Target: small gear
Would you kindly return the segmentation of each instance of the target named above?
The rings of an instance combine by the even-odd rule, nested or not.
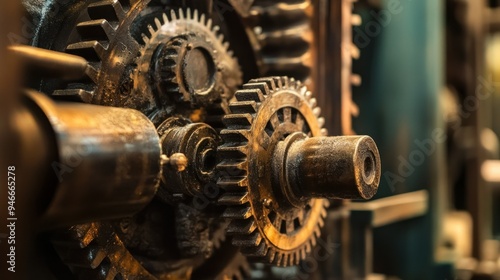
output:
[[[224,36],[218,33],[219,27],[212,24],[212,19],[207,20],[203,14],[199,15],[197,9],[192,12],[189,8],[185,11],[181,9],[176,13],[172,10],[169,17],[163,13],[162,20],[155,18],[155,27],[148,25],[149,35],[142,34],[144,45],[141,49],[141,54],[136,62],[138,66],[133,76],[134,86],[138,91],[153,91],[159,103],[170,115],[172,110],[177,114],[192,115],[195,109],[202,108],[201,116],[195,121],[203,121],[216,128],[221,125],[221,118],[227,111],[226,105],[242,81],[242,75],[237,61],[229,49],[229,43],[224,41]]]
[[[325,120],[319,116],[320,110],[316,105],[316,100],[308,90],[300,82],[284,77],[272,77],[252,80],[235,94],[236,100],[229,105],[232,113],[223,118],[227,128],[221,132],[224,144],[217,149],[221,160],[218,165],[221,175],[218,184],[225,192],[217,202],[228,207],[222,216],[231,220],[228,232],[234,235],[232,239],[233,245],[239,246],[244,254],[280,266],[286,266],[298,264],[309,253],[320,233],[329,203],[326,199],[318,199],[314,198],[298,202],[290,202],[284,189],[273,181],[271,163],[276,146],[290,135],[299,132],[310,137],[326,135],[326,130],[321,128]]]

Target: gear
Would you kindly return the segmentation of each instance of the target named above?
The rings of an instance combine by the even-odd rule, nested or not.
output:
[[[296,265],[311,250],[320,234],[320,229],[327,214],[326,209],[329,204],[327,200],[314,198],[296,202],[289,201],[287,192],[280,185],[275,183],[270,164],[277,146],[290,135],[298,132],[312,137],[326,135],[326,130],[321,128],[324,122],[323,118],[319,117],[320,110],[316,105],[316,100],[308,90],[300,82],[284,77],[275,77],[252,80],[236,93],[236,101],[230,104],[231,113],[224,118],[227,128],[221,132],[224,144],[217,150],[222,161],[217,165],[223,176],[218,181],[219,186],[226,191],[219,200],[220,204],[228,206],[222,217],[232,219],[227,232],[234,234],[232,241],[234,245],[239,246],[244,254],[280,266]]]
[[[226,104],[241,82],[241,72],[237,62],[228,50],[229,46],[218,33],[218,27],[197,12],[179,10],[177,15],[173,10],[169,19],[164,13],[161,20],[153,19],[156,27],[148,26],[149,35],[138,36],[134,33],[146,22],[152,22],[153,18],[147,14],[157,10],[148,6],[149,0],[135,0],[127,1],[103,0],[86,5],[71,38],[78,38],[67,46],[66,51],[86,58],[90,66],[85,79],[71,83],[66,89],[53,91],[53,96],[77,99],[84,102],[108,106],[135,108],[149,116],[157,126],[172,115],[178,115],[220,126],[222,117],[226,111]],[[167,276],[188,279],[196,267],[204,263],[209,255],[186,258],[178,251],[186,249],[175,242],[165,242],[164,238],[175,237],[175,228],[164,224],[176,222],[162,220],[164,226],[158,227],[158,215],[165,217],[175,217],[174,212],[164,216],[166,205],[155,201],[135,217],[113,222],[97,222],[74,226],[53,237],[53,243],[62,259],[78,277],[86,279],[111,279],[116,276],[126,278],[156,279]],[[221,241],[221,234],[225,229],[225,224],[217,221],[210,225],[207,243],[214,243],[208,247],[217,249]],[[189,64],[199,61],[200,53],[205,63],[205,78],[201,84],[192,75],[198,75]],[[227,267],[233,267],[233,263],[228,260]],[[175,80],[180,88],[165,85],[174,85]],[[165,232],[160,229],[170,228],[171,232]],[[161,247],[170,244],[173,248]],[[226,274],[232,276],[232,270]],[[190,45],[195,46],[189,51]]]
[[[310,25],[310,15],[307,14],[311,4],[310,0],[293,0],[281,1],[255,0],[250,11],[253,32],[258,42],[254,47],[259,56],[261,73],[262,76],[282,75],[291,77],[304,82],[308,80],[311,74],[312,48],[312,31]]]
[[[139,91],[152,90],[162,106],[167,108],[173,104],[178,107],[174,109],[177,114],[190,115],[194,113],[193,108],[202,108],[201,117],[197,117],[195,121],[204,121],[215,128],[220,127],[222,117],[227,111],[226,104],[238,87],[242,82],[242,75],[237,62],[229,48],[229,44],[225,42],[222,34],[218,34],[219,27],[212,25],[211,19],[207,20],[203,14],[199,15],[196,9],[192,14],[190,8],[184,12],[181,8],[176,15],[173,9],[169,19],[165,13],[162,17],[163,24],[159,19],[155,19],[155,27],[148,26],[150,35],[141,34],[145,44],[137,61],[138,67],[134,75],[135,86]],[[154,89],[149,88],[151,84],[155,85]]]

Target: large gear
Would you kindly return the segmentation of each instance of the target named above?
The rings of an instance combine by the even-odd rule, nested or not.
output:
[[[148,24],[149,35],[141,35],[142,42],[131,34],[134,23],[140,29],[142,13],[150,1],[114,1],[102,0],[87,5],[76,30],[78,40],[67,46],[66,51],[84,57],[90,63],[86,79],[69,84],[68,88],[53,92],[54,97],[70,97],[84,102],[110,106],[135,108],[146,114],[158,125],[171,115],[179,115],[198,121],[204,121],[216,126],[221,123],[221,118],[227,110],[225,105],[241,82],[241,72],[217,26],[212,26],[211,20],[196,11],[185,10],[172,11],[170,18],[164,14],[160,19],[154,18],[155,28]],[[153,201],[138,217],[112,222],[97,222],[74,226],[54,236],[53,242],[64,263],[79,277],[86,279],[112,279],[116,277],[150,279],[169,277],[189,278],[197,266],[210,259],[211,248],[206,255],[189,257],[177,252],[194,248],[172,242],[168,250],[161,248],[152,248],[150,243],[166,244],[158,234],[143,235],[150,229],[158,226],[157,216],[166,205],[160,206],[158,201]],[[195,81],[186,76],[186,58],[189,54],[190,43],[205,56],[208,71],[213,64],[214,72],[207,74],[208,92],[197,92]],[[227,259],[227,267],[220,267],[221,277],[240,279],[242,274],[240,268],[247,262],[241,256],[238,262]],[[216,250],[224,236],[225,224],[216,221],[217,225],[210,225],[206,242]],[[166,81],[182,84],[183,88],[162,87]],[[167,262],[164,255],[167,251],[174,252]],[[175,236],[175,229],[164,238]],[[175,98],[178,93],[185,94],[180,98]],[[192,60],[200,57],[195,54]],[[165,69],[169,62],[171,68]],[[135,242],[144,239],[150,240]],[[173,212],[168,215],[175,216]]]
[[[312,137],[326,135],[326,130],[321,128],[325,120],[319,116],[320,112],[311,93],[300,82],[284,77],[274,77],[252,80],[244,85],[244,89],[236,92],[236,101],[230,104],[231,113],[224,118],[227,128],[220,133],[225,143],[217,150],[222,161],[218,165],[222,175],[218,182],[219,186],[227,192],[219,199],[219,203],[228,206],[223,216],[232,220],[227,231],[234,235],[232,241],[234,245],[241,247],[244,254],[280,266],[295,265],[310,252],[320,234],[320,229],[327,214],[326,209],[329,204],[327,200],[314,198],[296,203],[289,203],[279,185],[273,182],[271,164],[273,153],[280,142],[293,133],[299,132]]]
[[[310,16],[308,12],[311,8],[311,0],[291,0],[283,1],[255,0],[250,11],[250,19],[252,30],[256,38],[256,43],[254,47],[260,62],[261,76],[271,76],[276,75],[293,77],[298,80],[305,82],[310,82],[312,55],[312,44],[313,36],[310,21]]]

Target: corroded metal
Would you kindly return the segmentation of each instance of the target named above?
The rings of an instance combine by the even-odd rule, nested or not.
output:
[[[221,172],[218,185],[227,192],[219,199],[219,204],[229,205],[223,216],[232,220],[228,230],[234,234],[233,244],[241,247],[243,253],[257,258],[262,261],[281,266],[287,266],[297,264],[309,253],[320,233],[329,203],[325,198],[371,198],[376,192],[380,178],[380,161],[377,148],[372,139],[366,136],[352,137],[326,137],[326,130],[320,128],[325,121],[320,116],[320,110],[314,97],[300,82],[284,77],[271,77],[252,80],[236,93],[236,101],[229,105],[233,113],[223,118],[228,128],[220,133],[225,143],[218,149],[220,160],[218,167]]]

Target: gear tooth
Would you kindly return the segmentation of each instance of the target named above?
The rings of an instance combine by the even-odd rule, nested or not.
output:
[[[245,247],[241,248],[241,252],[245,255],[251,257],[256,257],[261,258],[266,256],[268,252],[269,248],[266,246],[265,242],[261,242],[261,243],[259,246],[255,247]]]
[[[248,142],[249,134],[250,136],[250,131],[246,130],[228,130],[226,129],[221,131],[220,135],[224,142],[225,143],[243,143],[241,144]]]
[[[188,20],[192,20],[191,9],[188,7],[186,11],[186,19]]]
[[[225,44],[224,41],[224,36],[223,34],[219,34],[217,37],[217,39],[220,43],[221,44],[222,44],[224,48],[227,48],[223,45]],[[217,29],[218,32],[218,25],[217,28],[214,27],[214,30]]]
[[[318,220],[318,224],[319,226],[318,230],[324,226],[324,219],[323,218],[319,218]]]
[[[222,37],[221,43],[222,41],[223,43],[223,47],[227,52],[229,49],[229,42],[223,42],[223,41],[224,38]],[[230,56],[233,56],[231,55],[227,54]]]
[[[236,99],[239,101],[249,101],[262,102],[265,98],[260,89],[241,89],[243,90],[238,90],[235,94]]]
[[[351,84],[354,86],[360,86],[362,82],[361,76],[356,74],[352,74],[350,78]]]
[[[88,246],[97,236],[98,229],[98,225],[95,223],[90,223],[86,224],[73,226],[68,230],[55,234],[52,240],[52,243],[67,246],[72,246],[78,248],[84,248]],[[75,243],[75,240],[79,240],[79,241]]]
[[[55,90],[52,94],[53,97],[58,98],[65,100],[75,101],[87,103],[91,103],[93,97],[93,93],[92,92],[81,89],[65,89],[63,90]]]
[[[299,261],[300,263],[300,260],[304,260],[305,259],[307,255],[306,250],[307,249],[303,248],[298,252],[300,253],[300,257]]]
[[[222,177],[218,179],[217,184],[219,187],[227,191],[232,192],[238,192],[245,191],[248,184],[247,178],[244,176],[227,178],[227,177],[222,176]]]
[[[309,103],[310,107],[315,108],[317,105],[317,99],[315,98],[311,98],[309,101]]]
[[[96,41],[84,41],[86,42],[81,42],[68,45],[65,52],[72,54],[80,56],[84,58],[90,62],[100,62],[104,56],[106,50],[100,42]]]
[[[263,239],[259,231],[256,231],[250,235],[241,236],[241,235],[234,236],[232,239],[232,244],[239,247],[255,247],[260,245]]]
[[[227,233],[230,234],[243,234],[248,235],[252,233],[256,230],[257,226],[255,220],[253,219],[249,219],[245,220],[235,220],[231,221],[231,222],[227,228]]]
[[[282,253],[276,253],[276,255],[274,259],[274,264],[277,266],[282,266],[283,260],[284,258],[284,254]]]
[[[295,252],[294,255],[294,260],[293,265],[299,265],[301,260],[301,250],[299,250]]]
[[[317,243],[316,242],[316,236],[314,233],[312,237],[310,240],[311,244],[311,248],[314,248],[315,247]]]
[[[231,206],[240,205],[244,204],[248,202],[248,192],[243,192],[245,193],[226,193],[219,198],[218,203],[218,204]]]
[[[180,20],[184,20],[184,18],[185,20],[184,13],[183,9],[179,9],[179,18]]]
[[[193,20],[199,22],[199,17],[198,10],[196,9],[194,9],[193,18]]]
[[[177,16],[174,10],[171,10],[171,21],[176,21],[177,20]]]
[[[218,25],[214,25],[212,28],[212,33],[217,34],[219,32],[220,28]],[[217,40],[222,43],[223,39],[224,41],[224,36],[222,34],[218,34],[220,35],[217,35]],[[222,35],[222,39],[221,41],[221,37]]]
[[[115,31],[108,21],[105,19],[99,19],[83,22],[77,24],[76,28],[78,32],[82,38],[82,41],[92,40],[103,41],[108,41],[115,35]]]
[[[236,159],[240,158],[241,159],[247,158],[246,157],[246,155],[248,148],[246,145],[237,143],[225,143],[218,148],[218,153],[219,153],[221,157],[228,157]]]
[[[319,107],[315,107],[314,109],[313,107],[313,114],[317,117],[319,117],[321,113],[321,109]]]
[[[267,77],[269,78],[262,78],[254,79],[250,80],[250,83],[254,84],[255,83],[266,83],[268,91],[267,89],[265,92],[267,95],[269,92],[269,90],[274,91],[277,89],[277,86],[274,79],[271,77]]]
[[[248,113],[253,114],[257,112],[257,103],[254,101],[243,101],[239,102],[232,102],[229,106],[230,109],[232,113],[240,114],[243,113]]]
[[[330,201],[326,199],[324,199],[323,202],[323,206],[327,209],[328,209],[330,205]]]
[[[116,22],[120,21],[125,18],[126,14],[120,2],[115,0],[105,0],[89,4],[87,10],[90,18],[95,20],[96,19],[105,19],[109,21]]]
[[[353,44],[350,47],[350,53],[352,58],[355,59],[359,59],[360,57],[360,51],[358,47],[357,49],[357,46]]]
[[[325,119],[323,117],[319,117],[318,120],[318,125],[321,127],[323,127],[325,123]]]
[[[245,113],[247,114],[232,114],[224,116],[223,121],[226,126],[227,127],[231,129],[250,129],[250,127],[253,121],[253,118],[251,114]]]
[[[351,24],[354,26],[360,26],[362,23],[362,17],[360,15],[356,14],[352,14],[351,17]]]
[[[306,255],[310,253],[312,249],[313,245],[312,247],[312,241],[307,241],[309,242],[306,242],[304,250],[305,250],[305,253]]]
[[[208,29],[209,29],[213,31],[212,28],[212,19],[210,18],[208,18],[206,25]],[[214,32],[215,34],[215,31]]]
[[[307,90],[304,95],[306,99],[306,100],[310,100],[311,99],[313,95],[312,92]]]
[[[325,128],[321,128],[320,132],[322,136],[328,136],[328,130]]]
[[[271,91],[270,89],[276,88],[273,85],[275,84],[271,84],[271,87],[269,87],[269,83],[267,82],[261,82],[255,81],[257,82],[252,82],[247,84],[242,87],[245,89],[258,89],[265,95],[269,95]],[[273,89],[272,91],[274,91]]]
[[[165,24],[169,23],[169,19],[166,13],[163,13],[162,15],[164,25]]]
[[[154,19],[157,30],[159,30],[161,28],[162,24],[158,18],[156,18]]]
[[[268,253],[266,258],[267,258],[268,263],[273,263],[276,255],[276,254],[277,253],[272,250],[268,250]]]
[[[150,39],[146,34],[142,33],[141,36],[144,43],[144,44],[148,44]]]
[[[242,159],[238,160],[232,159],[226,159],[224,160],[218,164],[217,169],[222,172],[231,172],[232,177],[233,176],[243,176],[247,174],[246,171],[248,167],[248,164],[246,160]]]
[[[252,217],[252,208],[248,205],[244,205],[240,206],[235,206],[226,208],[222,215],[224,218],[237,219],[248,219]]]
[[[280,77],[279,82],[280,80],[281,86],[281,88],[290,88],[289,80],[288,77]]]
[[[150,25],[147,26],[147,27],[150,34],[152,36],[156,33],[155,29]]]

